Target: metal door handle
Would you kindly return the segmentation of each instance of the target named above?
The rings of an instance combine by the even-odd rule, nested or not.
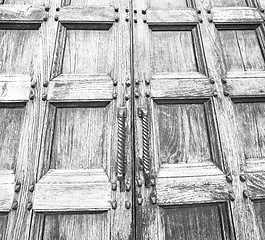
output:
[[[125,152],[126,130],[125,126],[126,112],[126,108],[119,108],[118,111],[118,143],[117,162],[117,177],[120,182],[124,177],[126,172],[125,169],[126,161]]]
[[[145,179],[145,184],[148,188],[149,185],[150,179],[150,164],[151,166],[150,159],[150,153],[149,144],[150,146],[149,137],[149,128],[148,113],[146,108],[142,107],[141,106],[138,110],[139,117],[142,119],[142,131],[143,149],[143,159],[142,164],[143,162],[143,168]]]

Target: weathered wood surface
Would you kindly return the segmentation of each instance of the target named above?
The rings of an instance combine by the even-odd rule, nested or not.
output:
[[[186,8],[188,9],[168,10],[160,10],[149,9],[147,10],[147,14],[146,16],[148,25],[152,26],[153,25],[181,25],[179,24],[188,25],[196,25],[199,21],[196,11],[193,9]]]
[[[232,8],[226,7],[222,7],[224,8],[213,8],[211,9],[212,15],[213,20],[215,24],[251,24],[260,24],[264,21],[260,13],[259,9],[255,8],[245,7],[236,7],[238,8],[230,7]]]
[[[194,98],[198,97],[205,98],[209,97],[212,95],[211,86],[209,79],[187,79],[183,78],[181,79],[171,78],[167,76],[159,77],[155,75],[150,81],[151,86],[152,96],[154,98],[174,98],[189,97]]]
[[[32,5],[13,5],[5,4],[0,6],[0,23],[12,23],[27,24],[40,23],[42,22],[45,15],[45,11],[43,6],[36,7],[32,7]]]
[[[73,7],[69,6],[71,7],[66,7],[62,8],[58,15],[59,19],[61,23],[94,23],[92,24],[98,23],[105,24],[110,24],[114,22],[115,20],[115,13],[114,8],[108,7],[110,8],[104,7],[86,7],[82,6],[78,7]]]

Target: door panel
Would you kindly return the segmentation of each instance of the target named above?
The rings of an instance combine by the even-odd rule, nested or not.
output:
[[[245,1],[173,1],[134,1],[134,7],[137,11],[134,23],[134,69],[136,98],[135,102],[136,136],[136,198],[137,202],[136,211],[136,239],[263,239],[262,230],[263,213],[257,210],[260,199],[264,199],[263,186],[262,154],[263,150],[262,101],[264,84],[262,79],[264,68],[264,42],[262,16],[257,6]],[[256,163],[248,163],[249,158]]]

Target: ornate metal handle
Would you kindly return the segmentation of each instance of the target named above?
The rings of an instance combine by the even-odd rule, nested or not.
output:
[[[118,144],[117,163],[117,174],[118,180],[122,180],[124,176],[125,172],[125,166],[126,162],[125,153],[125,131],[126,131],[125,127],[126,109],[127,108],[119,108],[118,111]]]
[[[138,111],[139,116],[142,120],[142,130],[143,148],[143,169],[145,177],[145,185],[148,186],[149,186],[150,178],[150,161],[149,138],[149,125],[147,109],[142,107],[143,108],[139,108]]]

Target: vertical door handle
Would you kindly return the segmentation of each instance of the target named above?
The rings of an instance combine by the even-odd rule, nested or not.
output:
[[[126,133],[125,123],[126,115],[126,108],[119,108],[118,111],[118,143],[117,162],[117,177],[120,182],[124,177],[126,172],[125,164],[126,165],[125,149]]]
[[[148,188],[149,185],[150,179],[150,164],[151,166],[150,159],[150,153],[149,144],[150,146],[149,126],[148,113],[146,108],[142,107],[141,106],[138,110],[139,117],[142,119],[142,132],[143,150],[143,162],[142,160],[144,174],[145,178],[145,184]]]

